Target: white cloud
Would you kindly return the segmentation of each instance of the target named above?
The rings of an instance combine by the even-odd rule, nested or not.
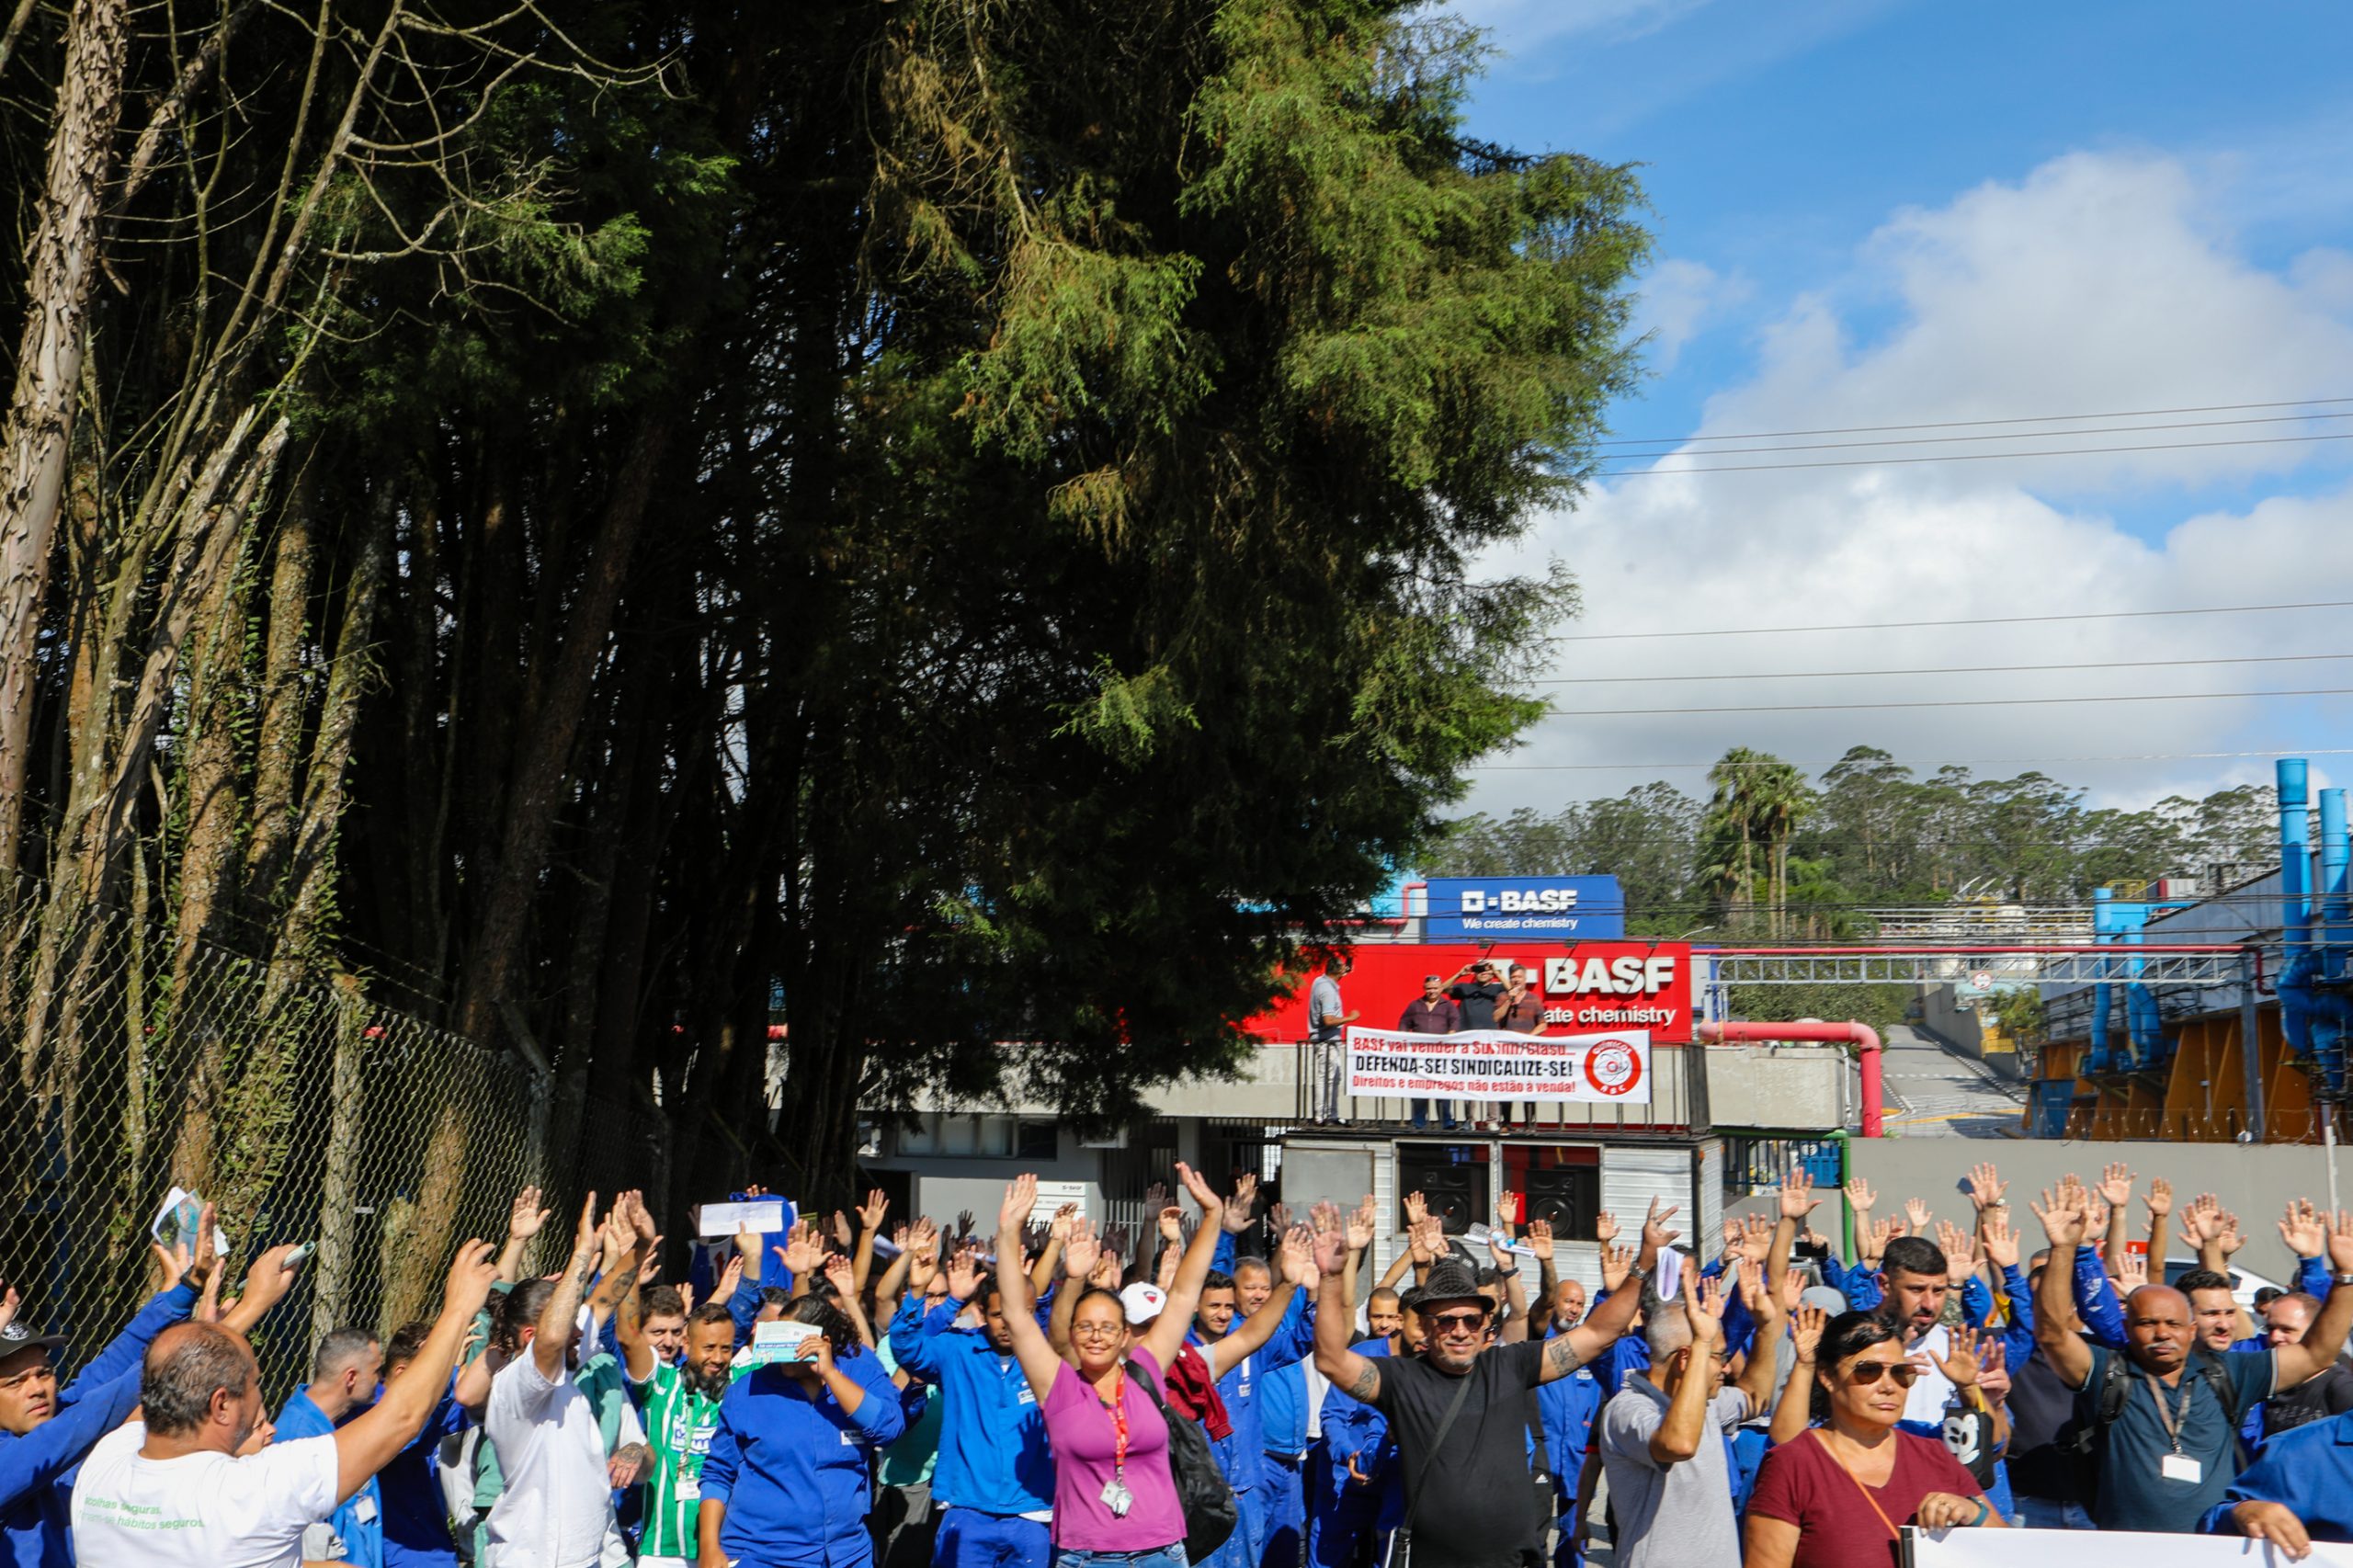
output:
[[[1661,30],[1690,13],[1705,7],[1712,0],[1438,0],[1432,8],[1460,17],[1490,34],[1497,45],[1517,55],[1539,43],[1565,37],[1597,35],[1609,41],[1624,41]]]
[[[1683,346],[1750,296],[1751,284],[1739,274],[1726,276],[1699,261],[1673,257],[1655,264],[1642,281],[1632,330],[1646,338],[1645,365],[1652,373],[1663,373],[1675,366]]]
[[[2353,489],[2343,485],[2343,449],[2325,443],[2181,449],[2092,457],[1617,479],[1531,532],[1526,553],[1563,557],[1584,581],[1588,612],[1572,633],[1961,619],[2339,598],[2353,579]],[[2251,265],[2211,218],[2225,199],[2160,156],[2073,154],[1937,209],[1900,211],[1858,250],[1853,276],[1792,302],[1762,335],[1756,374],[1710,401],[1703,435],[2345,397],[2353,344],[2347,255],[2313,252],[2279,272]],[[1505,764],[1706,761],[1733,744],[1761,746],[1818,767],[1855,743],[1882,744],[1925,771],[1944,759],[2088,757],[2321,745],[2325,716],[2353,716],[2347,704],[2219,700],[1670,716],[1653,709],[2353,687],[2352,663],[1545,687],[1560,708],[1643,710],[1639,718],[1555,718]],[[2343,611],[1560,644],[1552,676],[1847,671],[2340,652],[2353,645]],[[2046,770],[2125,803],[2269,775],[2266,761],[2053,765]],[[1491,810],[1612,793],[1652,774],[1483,770],[1472,804]],[[1938,451],[2208,441],[2346,428],[2352,421],[1995,442]],[[2207,483],[2273,494],[2218,511],[2193,499]],[[1724,464],[1852,458],[1841,451],[1714,458]],[[2181,521],[2128,529],[2110,508],[2144,519],[2173,506]]]

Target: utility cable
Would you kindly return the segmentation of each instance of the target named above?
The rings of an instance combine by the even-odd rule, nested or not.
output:
[[[1999,707],[2095,703],[2254,699],[2353,695],[2353,687],[2200,693],[2182,693],[2002,699],[1939,699],[1827,704],[1749,704],[1716,707],[1624,710],[1547,710],[1547,717],[1648,717],[1739,713]]]
[[[2039,424],[2108,418],[2132,418],[2353,403],[2353,397],[2320,398],[2068,415],[2053,415],[1790,430],[1687,436],[1677,437],[1607,437],[1595,443],[1599,446],[1665,446],[1698,441],[1769,439],[1841,434],[1872,434],[1894,431],[1982,427],[1999,425]]]
[[[2122,454],[2266,445],[2303,444],[2353,439],[2353,431],[2328,434],[2288,437],[2244,437],[2218,440],[1988,452],[1810,460],[1784,463],[1597,471],[1594,477],[1607,479],[1815,469],[1870,467],[2082,455]]]
[[[2194,421],[2036,430],[2012,430],[1976,435],[1899,437],[1895,438],[1690,449],[1688,443],[1664,444],[1652,450],[1612,452],[1608,460],[1614,462],[1687,456],[1697,458],[1892,447],[1904,447],[2034,438],[2077,437],[2096,434],[2131,434],[2159,431],[2211,429],[2304,421],[2353,419],[2353,410],[2335,412],[2267,415],[2240,419]]]
[[[1538,686],[1738,680],[1784,680],[1872,676],[1971,675],[2306,662],[2353,660],[2353,653],[2280,655],[2261,655],[2170,660],[2132,660],[2087,663],[1762,673],[1740,672],[1676,675],[1649,675],[1540,678],[1526,683]]]
[[[2075,621],[2286,611],[2353,608],[2353,600],[2338,601],[2310,601],[2250,605],[1995,617],[1973,617],[1947,619],[1870,623],[1800,624],[1749,628],[1711,628],[1665,631],[1562,634],[1544,639],[1553,642],[1646,640],[1719,636],[1743,636],[1802,632],[1871,631],[2051,623]]]

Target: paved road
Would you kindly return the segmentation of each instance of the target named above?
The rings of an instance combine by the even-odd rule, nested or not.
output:
[[[1890,1134],[1903,1136],[2006,1137],[2018,1124],[2024,1097],[2023,1088],[1991,1073],[1972,1059],[1949,1050],[1917,1029],[1906,1026],[1891,1028],[1883,1038],[1884,1124]]]

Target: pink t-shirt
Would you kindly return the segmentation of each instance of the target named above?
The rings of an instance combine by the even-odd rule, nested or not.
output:
[[[1145,1372],[1164,1400],[1166,1394],[1160,1368],[1149,1352],[1139,1346],[1131,1351],[1131,1369],[1121,1400],[1129,1431],[1123,1478],[1134,1500],[1125,1517],[1114,1517],[1101,1497],[1113,1474],[1118,1436],[1113,1413],[1074,1367],[1062,1366],[1043,1406],[1044,1422],[1057,1467],[1052,1538],[1056,1547],[1080,1551],[1129,1551],[1154,1550],[1183,1541],[1187,1531],[1172,1473],[1166,1424],[1149,1395],[1138,1386],[1133,1369]]]

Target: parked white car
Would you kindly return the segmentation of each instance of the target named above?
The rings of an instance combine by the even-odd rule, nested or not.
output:
[[[2227,1265],[2225,1271],[2231,1276],[2234,1300],[2252,1315],[2256,1312],[2254,1299],[2257,1291],[2267,1288],[2284,1291],[2291,1288],[2275,1280],[2250,1272],[2233,1265]],[[2196,1256],[2170,1256],[2165,1259],[2165,1282],[2173,1285],[2184,1275],[2196,1270],[2201,1266]]]

